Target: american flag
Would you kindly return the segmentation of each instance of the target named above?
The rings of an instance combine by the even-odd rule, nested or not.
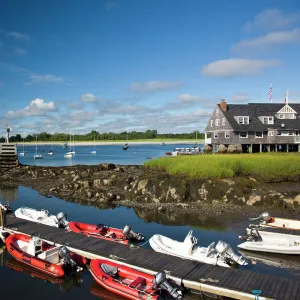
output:
[[[272,85],[270,85],[269,94],[270,101],[272,102]]]

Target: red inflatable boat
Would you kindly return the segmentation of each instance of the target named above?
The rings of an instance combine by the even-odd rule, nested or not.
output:
[[[159,299],[161,290],[165,290],[174,298],[181,299],[181,294],[168,281],[164,273],[158,273],[154,276],[135,270],[126,266],[109,261],[98,259],[100,260],[92,260],[90,266],[90,270],[96,282],[108,290],[124,297],[131,299],[142,299],[146,300],[151,299]]]
[[[69,222],[68,226],[71,231],[78,233],[82,233],[88,236],[111,241],[118,242],[124,244],[128,244],[129,240],[138,241],[144,241],[144,236],[131,230],[130,226],[126,225],[123,230],[106,226],[102,224],[95,225],[78,222]]]
[[[31,237],[23,234],[10,234],[5,240],[7,251],[17,260],[54,277],[64,277],[66,269],[72,271],[72,272],[81,270],[83,269],[77,266],[86,264],[86,259],[69,251],[66,247],[56,247],[46,243],[34,236]]]

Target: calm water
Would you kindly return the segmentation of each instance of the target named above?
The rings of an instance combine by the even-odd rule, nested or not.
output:
[[[201,225],[197,225],[197,215],[193,216],[186,216],[187,224],[193,224],[193,226],[185,225],[176,226],[176,218],[160,220],[160,224],[150,221],[149,218],[154,215],[146,212],[139,212],[140,219],[133,209],[122,207],[112,209],[100,210],[91,206],[83,206],[79,204],[67,202],[56,198],[45,198],[29,188],[20,187],[15,189],[5,190],[0,190],[0,200],[5,203],[10,205],[15,209],[21,206],[26,206],[38,209],[47,209],[52,213],[56,213],[60,211],[66,212],[69,220],[76,220],[93,223],[102,223],[121,228],[126,224],[131,225],[134,230],[144,233],[147,239],[156,233],[162,234],[178,240],[183,240],[188,231],[192,229],[200,244],[204,246],[208,245],[213,241],[220,239],[230,243],[235,251],[237,252],[236,246],[239,242],[238,235],[243,232],[240,224],[231,228],[227,228],[222,225],[214,224],[214,229],[210,229]],[[96,299],[95,293],[103,296],[102,299],[119,299],[115,295],[111,294],[99,287],[94,282],[91,275],[86,271],[79,278],[66,279],[61,282],[55,282],[51,279],[44,278],[44,276],[19,264],[11,257],[6,253],[1,244],[0,249],[0,279],[1,295],[5,294],[10,296],[3,299],[16,299],[23,298],[25,293],[31,293],[24,298],[28,299],[59,299]],[[243,268],[250,270],[287,277],[295,277],[300,278],[300,261],[296,258],[282,257],[266,255],[261,258],[283,263],[293,268],[281,268],[268,265],[261,262]],[[182,225],[182,219],[177,221]],[[144,246],[149,248],[149,243]],[[16,289],[16,281],[19,285]],[[171,222],[172,226],[168,225]]]
[[[94,146],[75,146],[76,155],[71,159],[65,159],[64,156],[68,149],[63,149],[62,145],[53,145],[54,156],[49,156],[48,152],[53,149],[51,145],[38,145],[38,153],[43,155],[44,159],[35,160],[33,157],[36,151],[35,145],[26,146],[24,147],[25,157],[19,156],[20,163],[34,165],[61,166],[69,166],[79,164],[93,165],[105,162],[106,163],[111,163],[125,165],[141,165],[148,159],[164,156],[166,151],[173,151],[175,147],[186,148],[191,148],[194,144],[190,144],[174,144],[162,146],[158,144],[138,145],[131,144],[128,150],[123,150],[121,145],[106,145],[96,146],[96,154],[91,154],[91,151],[94,150]],[[18,152],[23,151],[23,145],[18,145]],[[198,146],[203,147],[203,144]]]

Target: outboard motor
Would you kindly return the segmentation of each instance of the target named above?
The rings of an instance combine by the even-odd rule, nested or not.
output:
[[[228,260],[231,262],[235,262],[240,265],[246,265],[248,264],[246,260],[241,256],[236,255],[229,244],[223,241],[218,241],[217,245],[215,247],[216,250],[220,256],[226,260]]]
[[[63,247],[60,247],[59,251],[59,255],[62,259],[63,257],[64,262],[69,265],[73,268],[77,267],[77,264],[72,257],[71,258],[70,252],[65,246],[61,246]]]
[[[59,212],[56,216],[56,217],[58,221],[59,228],[63,228],[67,227],[68,223],[67,219],[67,215],[65,213],[61,212]]]
[[[176,287],[174,287],[169,283],[165,273],[164,272],[160,272],[155,275],[153,281],[155,289],[156,288],[160,288],[167,291],[172,297],[176,299],[180,299],[182,298],[181,291],[178,291]]]
[[[267,223],[271,220],[273,219],[267,211],[266,211],[262,213],[257,217],[255,218],[250,218],[251,221],[265,221]]]
[[[126,225],[123,230],[122,232],[129,240],[142,241],[145,239],[143,235],[139,233],[135,233],[131,228],[129,225]]]
[[[0,201],[0,206],[5,213],[7,214],[11,214],[13,211],[13,210],[10,206],[6,205],[3,205]]]

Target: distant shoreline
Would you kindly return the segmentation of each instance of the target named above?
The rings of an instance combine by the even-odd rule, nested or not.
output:
[[[161,142],[163,141],[115,141],[117,142],[111,141],[106,142],[100,141],[94,141],[96,142],[90,141],[81,141],[83,142],[68,143],[67,141],[68,146],[91,146],[96,145],[94,146],[113,145],[125,145],[123,144],[127,143],[130,145],[148,145],[146,144],[153,145],[157,144],[159,145],[164,142]],[[191,140],[186,140],[182,141],[167,141],[163,143],[165,143],[166,147],[167,145],[178,144],[195,144],[195,141]],[[59,145],[63,146],[65,142],[37,142],[38,145],[48,145],[46,146],[53,145]],[[20,143],[15,143],[19,146],[24,144],[25,146],[32,145],[36,145],[36,142],[18,142]],[[196,142],[199,144],[204,144],[204,140],[200,140]]]

